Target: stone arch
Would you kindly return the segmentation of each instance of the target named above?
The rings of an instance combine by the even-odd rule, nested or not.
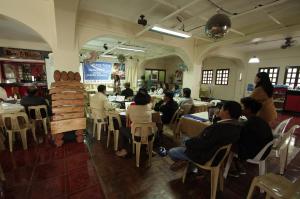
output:
[[[42,3],[38,3],[35,1],[21,1],[16,2],[13,0],[10,1],[7,1],[2,4],[0,8],[0,16],[2,15],[10,19],[18,22],[29,28],[39,35],[49,46],[52,49],[54,49],[56,43],[55,40],[55,24],[51,22],[52,16],[48,16],[51,12],[50,10],[52,1]],[[35,11],[41,17],[33,17],[30,13],[28,9],[25,9],[30,5],[31,9]],[[50,20],[44,20],[48,18]]]

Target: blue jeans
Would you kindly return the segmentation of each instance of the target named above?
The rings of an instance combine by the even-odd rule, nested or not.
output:
[[[189,162],[193,161],[184,153],[186,149],[185,147],[174,147],[176,148],[171,148],[168,152],[168,154],[172,160],[176,162],[177,161],[182,160],[191,161]],[[188,172],[192,172],[196,173],[198,171],[197,167],[196,167],[192,164],[190,164],[188,168]]]
[[[168,152],[168,154],[173,161],[185,160],[190,161],[190,160],[184,152],[185,152],[186,148],[184,147],[174,147],[176,148],[171,148]]]

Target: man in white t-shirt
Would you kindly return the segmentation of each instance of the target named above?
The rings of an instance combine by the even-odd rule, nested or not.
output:
[[[98,93],[97,93],[90,98],[90,105],[92,113],[93,116],[97,116],[100,118],[105,118],[106,116],[105,111],[108,110],[109,106],[109,102],[107,97],[105,93],[106,93],[106,86],[104,85],[99,85],[97,89],[98,89]]]
[[[0,101],[3,101],[7,99],[7,94],[5,89],[0,86]]]

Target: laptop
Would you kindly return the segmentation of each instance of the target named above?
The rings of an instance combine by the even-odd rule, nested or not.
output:
[[[118,96],[110,96],[112,95],[108,96],[108,100],[111,101],[109,102],[116,101],[116,97]]]
[[[118,95],[117,97],[116,95],[116,100],[114,101],[120,102],[124,102],[125,100],[125,96],[122,96]]]

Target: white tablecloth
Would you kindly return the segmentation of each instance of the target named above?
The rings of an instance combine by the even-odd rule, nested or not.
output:
[[[24,107],[22,105],[18,104],[2,103],[0,106],[0,114],[4,114],[11,113],[19,112],[24,110]]]

